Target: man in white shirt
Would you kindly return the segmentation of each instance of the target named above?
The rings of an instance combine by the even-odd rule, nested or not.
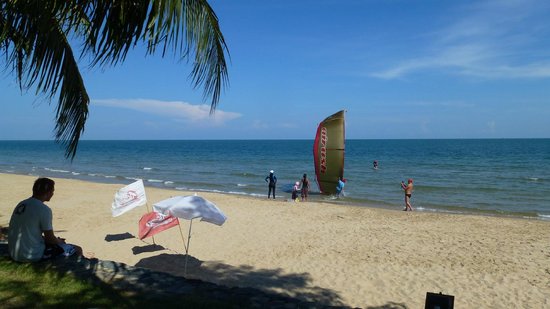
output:
[[[75,254],[82,255],[82,249],[74,245],[66,244],[64,239],[55,236],[53,231],[52,222],[52,211],[44,202],[50,201],[54,193],[55,182],[48,178],[38,178],[33,185],[33,193],[32,197],[22,201],[17,205],[12,214],[9,225],[8,236],[8,241],[9,253],[13,260],[21,262],[32,262],[63,255],[68,256]]]

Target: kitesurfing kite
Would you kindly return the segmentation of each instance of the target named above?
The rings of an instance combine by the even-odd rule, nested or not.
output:
[[[344,176],[345,133],[345,110],[341,110],[325,119],[319,124],[314,143],[313,152],[316,178],[320,193],[331,195],[336,193],[336,188],[338,184],[338,180]]]

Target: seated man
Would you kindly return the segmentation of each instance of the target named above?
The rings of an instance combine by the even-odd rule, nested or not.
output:
[[[82,255],[82,248],[65,243],[64,239],[55,236],[53,231],[52,222],[52,210],[43,203],[50,200],[54,194],[54,181],[47,178],[38,178],[33,185],[33,193],[32,197],[22,201],[17,205],[12,214],[9,225],[8,236],[8,246],[10,255],[13,260],[21,262],[32,262],[52,258],[58,256]]]

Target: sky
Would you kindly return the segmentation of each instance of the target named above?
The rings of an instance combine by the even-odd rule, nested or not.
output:
[[[346,110],[346,138],[351,139],[499,138],[550,138],[550,2],[545,0],[461,1],[359,0],[266,0],[216,0],[210,2],[218,17],[228,48],[229,86],[224,90],[214,116],[209,115],[210,101],[204,98],[202,89],[193,89],[190,78],[191,66],[173,54],[146,56],[143,45],[131,50],[125,62],[114,67],[90,67],[86,61],[81,61],[80,68],[91,100],[89,116],[82,139],[94,140],[147,139],[161,140],[184,139],[313,139],[318,124],[326,117],[342,109]],[[22,93],[13,75],[3,69],[0,73],[0,140],[53,140],[56,101],[49,102],[44,96],[37,96],[34,88]],[[6,65],[3,57],[0,66]]]

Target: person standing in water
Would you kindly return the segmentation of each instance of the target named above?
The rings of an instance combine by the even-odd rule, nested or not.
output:
[[[375,160],[373,162],[373,167],[374,169],[378,169],[378,162],[379,161]]]
[[[410,199],[412,195],[413,187],[413,179],[408,179],[408,183],[406,186],[405,184],[402,180],[401,185],[405,193],[405,207],[404,211],[409,211],[407,210],[413,211],[413,209],[410,202]]]
[[[342,194],[345,184],[346,180],[341,177],[339,177],[338,182],[336,189],[336,196],[339,197],[341,193]]]
[[[271,170],[269,175],[265,178],[265,181],[268,182],[268,200],[270,197],[272,191],[273,193],[273,199],[275,199],[275,192],[277,180],[276,175],[275,177],[274,172],[275,171]]]
[[[307,178],[307,174],[304,173],[301,182],[301,197],[302,201],[307,201],[309,189],[309,181]]]

